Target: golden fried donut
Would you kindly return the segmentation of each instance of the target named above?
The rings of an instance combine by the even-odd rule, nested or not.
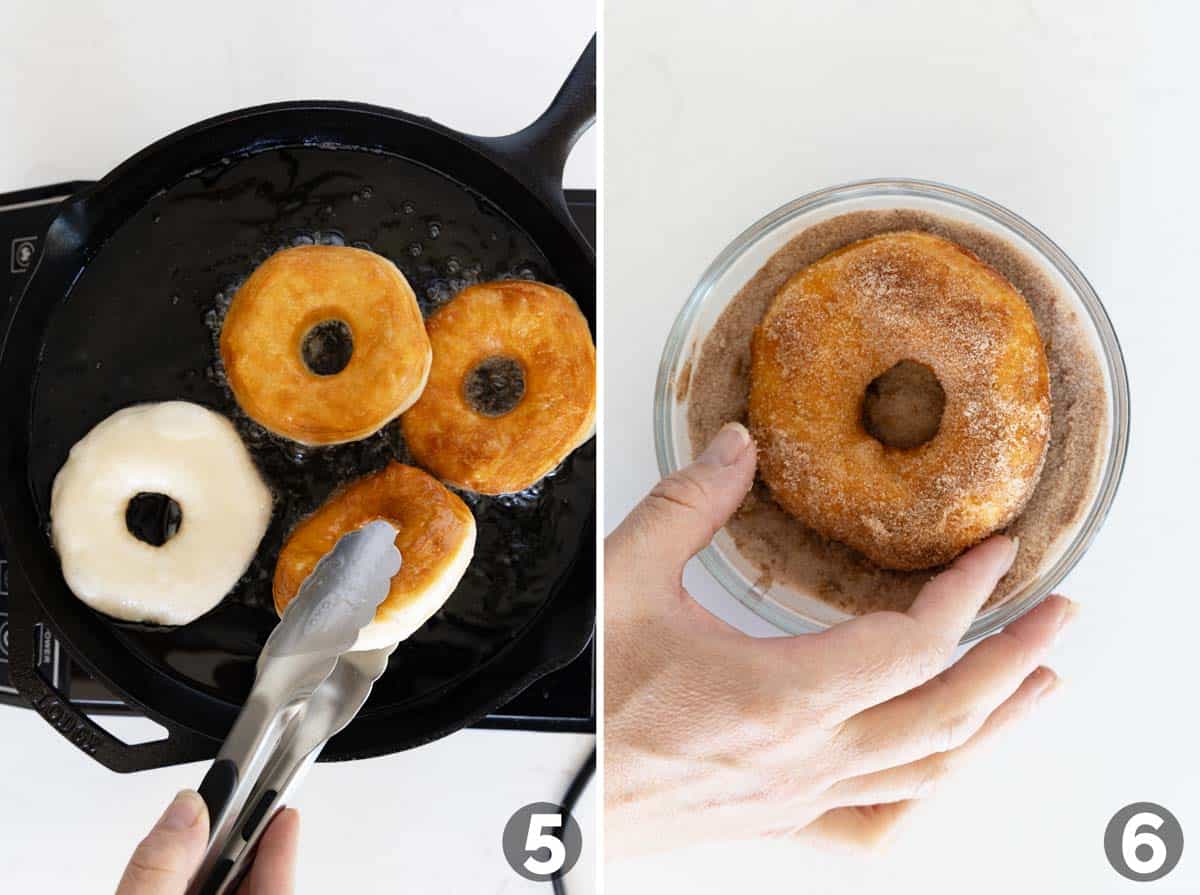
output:
[[[752,338],[749,407],[750,428],[758,444],[760,474],[781,507],[821,534],[851,546],[883,568],[910,570],[940,565],[1008,523],[1020,512],[1038,480],[1046,453],[1050,418],[1049,376],[1045,353],[1032,313],[1023,298],[1006,279],[959,245],[924,232],[896,232],[867,238],[829,254],[790,278],[776,296]],[[897,448],[876,439],[864,426],[864,412],[883,390],[903,391],[931,371],[945,398],[940,417],[926,433],[915,426]],[[901,406],[903,416],[931,403],[919,397]]]
[[[519,492],[541,479],[590,436],[595,419],[595,351],[588,324],[573,299],[563,291],[541,283],[513,280],[467,287],[426,321],[435,356],[426,391],[401,420],[405,439],[416,461],[450,484],[483,494]]]
[[[352,441],[372,434],[412,405],[423,389],[431,364],[431,350],[415,295],[401,272],[388,259],[361,249],[333,246],[303,246],[280,251],[261,264],[238,290],[225,317],[220,336],[220,351],[228,380],[241,409],[272,432],[304,444],[323,445]],[[345,326],[352,343],[349,361],[337,372],[322,376],[310,369],[304,355],[306,341],[312,346],[312,333],[321,334],[319,326]]]
[[[424,624],[450,597],[473,557],[476,534],[475,518],[463,501],[423,470],[393,462],[383,469],[355,481],[332,495],[318,510],[294,527],[277,560],[273,584],[275,608],[281,616],[321,557],[328,553],[343,535],[379,518],[388,522],[399,531],[395,543],[401,555],[401,566],[383,603],[378,608],[374,620],[361,633],[354,649],[375,649],[404,640]]]

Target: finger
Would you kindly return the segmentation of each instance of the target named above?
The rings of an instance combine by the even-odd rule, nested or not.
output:
[[[189,880],[202,859],[208,835],[208,819],[205,804],[198,794],[192,791],[182,791],[174,799],[146,837],[139,843],[125,870],[117,890],[117,895],[183,895]]]
[[[827,671],[826,691],[833,697],[829,710],[838,721],[906,692],[933,678],[946,667],[966,630],[1016,556],[1017,542],[1004,536],[993,536],[965,553],[923,587],[907,613],[875,612],[839,624],[819,634],[804,639],[809,655]],[[787,649],[787,640],[777,640],[766,648]]]
[[[1015,692],[1051,649],[1061,628],[1071,619],[1073,603],[1062,596],[1052,596],[1001,632],[977,644],[953,666],[920,687],[864,711],[844,723],[837,733],[854,776],[893,767],[959,747],[978,731],[995,708]]]
[[[606,551],[606,562],[632,563],[639,576],[677,581],[686,562],[709,542],[742,501],[752,485],[755,467],[755,448],[748,431],[739,423],[729,423],[724,426],[704,451],[693,463],[662,480],[631,512],[610,536]]]
[[[293,895],[295,884],[295,867],[299,836],[299,814],[295,809],[285,808],[273,818],[260,839],[249,875],[239,890],[242,895]]]
[[[921,798],[927,797],[948,777],[1004,730],[1012,727],[1029,713],[1031,709],[1056,689],[1059,680],[1051,670],[1043,666],[1035,670],[1009,699],[994,711],[982,728],[967,744],[951,752],[928,757],[901,767],[849,779],[833,787],[822,798],[822,803],[833,806],[805,828],[802,835],[834,844],[864,849],[876,849],[890,840],[899,825]]]
[[[1024,718],[1038,703],[1055,690],[1059,680],[1051,669],[1041,666],[1029,674],[1014,693],[989,715],[985,723],[964,745],[950,751],[931,755],[914,762],[841,781],[829,789],[822,797],[823,803],[838,807],[873,805],[928,797],[946,779],[1002,731],[1012,727]]]
[[[996,534],[960,556],[944,571],[933,578],[921,589],[907,613],[920,623],[942,637],[952,651],[968,628],[1002,576],[1007,572],[1015,559],[1019,546],[1018,540]]]
[[[877,851],[883,848],[892,838],[901,821],[909,814],[916,802],[910,800],[898,802],[858,806],[848,806],[829,810],[812,822],[802,833],[803,838],[822,842],[827,845],[846,847],[859,851]]]

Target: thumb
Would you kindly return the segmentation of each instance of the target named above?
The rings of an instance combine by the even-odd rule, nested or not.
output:
[[[756,461],[755,446],[747,429],[739,423],[727,423],[695,461],[659,482],[613,533],[613,540],[639,557],[652,560],[654,565],[639,570],[651,576],[665,574],[677,578],[686,562],[707,544],[740,504],[752,485]]]
[[[178,794],[144,839],[138,845],[122,877],[116,895],[184,895],[189,880],[202,859],[208,836],[208,819],[205,803],[195,791],[185,790]]]

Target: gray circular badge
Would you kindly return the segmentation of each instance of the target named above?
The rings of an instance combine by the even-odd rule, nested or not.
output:
[[[1107,859],[1114,869],[1125,878],[1136,881],[1152,881],[1162,878],[1172,871],[1179,862],[1183,849],[1183,833],[1180,823],[1170,811],[1160,805],[1150,802],[1139,802],[1124,806],[1109,821],[1104,834],[1104,846]]]
[[[541,882],[564,876],[574,867],[582,852],[582,835],[577,822],[559,806],[551,803],[539,802],[521,807],[508,821],[503,831],[502,844],[505,857],[513,870],[526,879]]]

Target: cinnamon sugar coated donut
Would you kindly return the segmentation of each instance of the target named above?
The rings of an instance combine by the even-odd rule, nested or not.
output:
[[[304,444],[323,445],[357,440],[375,432],[413,404],[424,388],[431,362],[431,347],[413,291],[401,272],[389,260],[363,249],[318,245],[281,250],[259,266],[236,293],[221,328],[220,351],[228,381],[240,406],[250,417],[274,433]],[[342,358],[322,357],[322,341],[334,341],[340,333]]]
[[[357,480],[333,494],[318,510],[298,524],[289,535],[276,563],[273,585],[275,608],[281,616],[321,557],[328,553],[342,536],[374,520],[383,519],[397,528],[396,546],[401,555],[401,569],[392,580],[389,594],[378,608],[373,622],[364,628],[354,649],[376,649],[404,640],[424,624],[450,597],[472,559],[476,536],[475,518],[464,502],[423,470],[393,462],[381,470]]]
[[[875,235],[832,252],[791,277],[776,294],[754,335],[751,347],[749,423],[759,447],[759,471],[776,502],[814,531],[850,546],[884,569],[921,569],[943,564],[1009,522],[1021,511],[1037,483],[1046,454],[1050,423],[1049,375],[1044,347],[1029,306],[1005,278],[957,244],[926,232],[909,231]],[[904,389],[931,372],[945,400],[931,426],[912,429],[894,446],[881,441],[864,426],[864,400],[870,411],[872,387]]]
[[[522,491],[550,472],[591,435],[595,417],[595,349],[587,321],[572,298],[563,291],[541,283],[513,280],[472,286],[461,292],[426,321],[433,348],[433,368],[421,399],[402,417],[403,436],[418,463],[452,485],[488,495]]]

